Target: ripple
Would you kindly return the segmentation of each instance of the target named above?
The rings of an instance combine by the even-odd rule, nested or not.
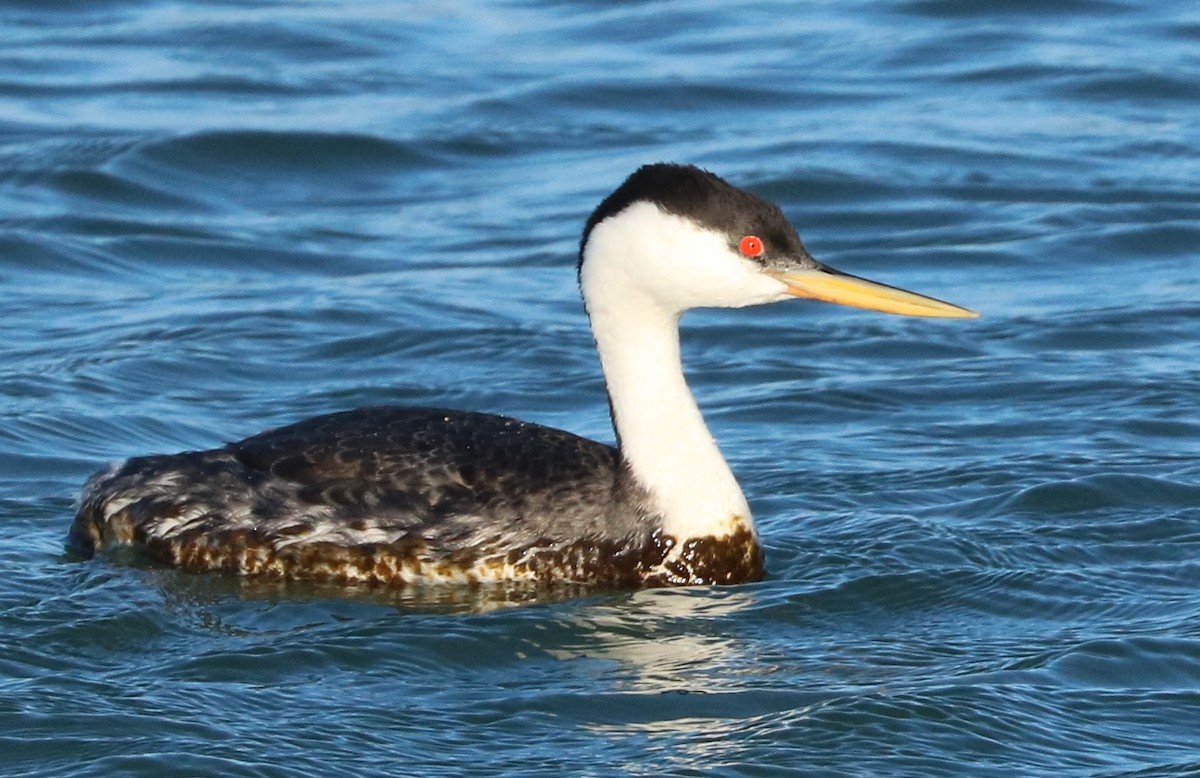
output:
[[[909,12],[935,17],[957,18],[977,16],[994,13],[1009,14],[1079,14],[1087,12],[1101,14],[1126,12],[1130,10],[1122,3],[1109,0],[1053,0],[1044,4],[1036,0],[1005,0],[986,10],[968,0],[911,0],[904,5]]]
[[[1103,688],[1123,690],[1140,689],[1156,689],[1175,692],[1200,692],[1200,642],[1193,640],[1146,638],[1111,639],[1090,641],[1075,647],[1054,660],[1048,669],[1064,684],[1079,688]]]
[[[142,144],[114,161],[114,168],[124,176],[145,186],[201,194],[206,202],[218,202],[224,198],[254,198],[286,203],[309,196],[320,180],[336,180],[363,195],[381,196],[395,188],[394,179],[403,173],[436,168],[440,163],[426,152],[404,143],[368,135],[305,132],[233,131],[213,131]],[[247,175],[257,177],[259,185],[248,189],[244,183]]]
[[[1200,502],[1200,485],[1179,483],[1164,479],[1122,474],[1101,474],[1062,481],[1040,484],[1025,489],[1008,499],[999,509],[1005,512],[1035,514],[1075,514],[1104,512],[1119,508],[1153,508],[1165,511],[1193,507]]]

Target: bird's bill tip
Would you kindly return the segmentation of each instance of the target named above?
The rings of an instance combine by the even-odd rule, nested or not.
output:
[[[977,312],[933,298],[875,282],[822,266],[818,269],[771,273],[774,277],[786,285],[786,293],[799,298],[812,299],[899,315],[946,318],[977,318]]]

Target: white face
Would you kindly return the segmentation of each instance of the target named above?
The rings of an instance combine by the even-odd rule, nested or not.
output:
[[[784,283],[764,273],[760,265],[730,246],[726,236],[682,217],[665,212],[651,202],[638,202],[596,225],[589,234],[581,276],[584,297],[591,303],[596,297],[617,294],[648,297],[663,308],[678,314],[695,307],[741,307],[789,299]]]

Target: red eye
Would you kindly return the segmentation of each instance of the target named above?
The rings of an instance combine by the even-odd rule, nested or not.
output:
[[[747,235],[740,239],[739,248],[742,254],[748,257],[756,257],[761,255],[764,250],[764,243],[760,237],[753,235]]]

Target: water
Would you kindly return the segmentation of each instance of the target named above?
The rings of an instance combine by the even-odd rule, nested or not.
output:
[[[1200,350],[1200,11],[1190,2],[908,0],[804,3],[80,3],[5,3],[0,15],[0,773],[8,775],[906,775],[1188,776],[1200,772]],[[585,214],[637,164],[663,159],[700,163],[781,203],[819,259],[981,310],[979,321],[925,322],[807,304],[688,315],[684,342],[690,377],[711,425],[747,491],[767,546],[769,580],[740,588],[593,594],[505,606],[457,591],[415,597],[189,576],[120,559],[78,563],[61,550],[81,482],[104,463],[138,453],[205,447],[311,414],[372,403],[429,404],[503,412],[609,439],[603,391],[575,288],[573,258]]]

